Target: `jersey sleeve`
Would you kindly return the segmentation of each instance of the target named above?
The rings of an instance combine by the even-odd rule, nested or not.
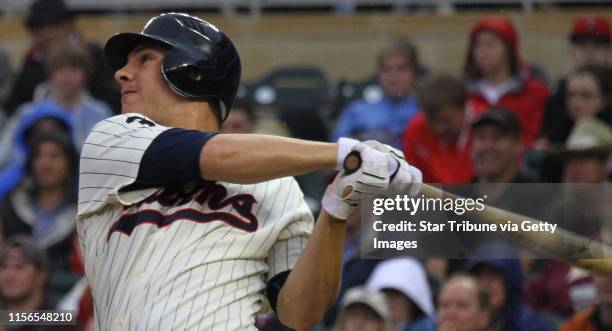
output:
[[[109,204],[115,203],[130,204],[135,203],[155,192],[156,188],[149,188],[120,194],[121,189],[135,182],[138,175],[142,158],[145,152],[157,136],[170,128],[155,123],[141,114],[122,114],[102,121],[95,125],[84,143],[81,153],[79,173],[79,187],[78,216],[94,212]]]
[[[294,201],[295,206],[287,209],[292,213],[291,221],[287,223],[278,236],[276,241],[270,249],[267,259],[267,264],[269,268],[267,281],[269,281],[277,275],[285,271],[291,270],[295,265],[299,257],[304,250],[314,226],[314,220],[312,215],[303,198],[303,195],[296,181],[292,180],[291,185],[295,185],[296,189],[291,189],[291,196],[287,196],[288,201]]]

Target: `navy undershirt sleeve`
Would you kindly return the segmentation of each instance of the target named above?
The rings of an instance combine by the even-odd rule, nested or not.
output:
[[[165,131],[156,137],[146,150],[141,161],[137,178],[132,187],[152,187],[156,186],[182,184],[202,180],[199,161],[200,154],[203,147],[211,137],[217,134],[216,132],[203,132],[192,130],[188,130],[177,128],[173,128]]]
[[[278,294],[279,296],[280,291],[287,279],[289,275],[291,270],[287,270],[276,275],[268,281],[266,288],[266,293],[271,307],[274,312],[278,311],[277,310]]]

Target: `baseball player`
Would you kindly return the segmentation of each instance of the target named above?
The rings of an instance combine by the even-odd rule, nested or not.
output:
[[[92,130],[81,153],[77,231],[94,300],[95,323],[98,330],[253,330],[255,317],[265,294],[282,323],[296,329],[307,329],[315,324],[335,298],[338,288],[344,233],[344,221],[362,197],[392,190],[418,190],[420,172],[407,164],[397,152],[384,145],[341,139],[335,144],[259,135],[217,134],[220,124],[226,117],[236,93],[240,77],[240,59],[229,37],[207,22],[185,14],[169,13],[152,18],[140,33],[120,33],[106,42],[105,54],[121,87],[122,114],[100,122]],[[292,176],[323,168],[341,168],[348,153],[360,153],[362,166],[352,174],[341,172],[327,189],[322,202],[323,209],[315,225],[298,186]]]

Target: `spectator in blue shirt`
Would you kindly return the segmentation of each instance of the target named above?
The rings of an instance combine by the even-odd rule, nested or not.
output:
[[[340,117],[332,137],[334,141],[343,136],[350,136],[360,140],[374,139],[401,149],[401,135],[407,124],[419,110],[413,91],[419,68],[418,56],[415,46],[406,41],[402,41],[381,52],[378,58],[378,81],[383,93],[379,95],[370,95],[363,99],[349,104]]]

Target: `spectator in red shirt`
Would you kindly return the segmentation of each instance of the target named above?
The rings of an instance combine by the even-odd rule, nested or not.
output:
[[[508,19],[491,17],[479,21],[471,31],[465,67],[465,73],[469,83],[469,102],[476,111],[483,111],[488,109],[492,106],[501,106],[507,108],[517,116],[522,127],[524,146],[528,148],[532,147],[539,133],[544,112],[547,106],[550,95],[548,87],[542,82],[534,77],[521,62],[518,49],[518,37],[512,23]]]
[[[422,171],[424,182],[433,183],[464,183],[470,181],[473,175],[472,165],[469,153],[469,124],[474,114],[470,110],[466,110],[467,93],[464,83],[460,80],[448,75],[437,75],[426,80],[417,90],[418,102],[423,110],[410,122],[405,132],[403,145],[405,154],[410,163]]]

